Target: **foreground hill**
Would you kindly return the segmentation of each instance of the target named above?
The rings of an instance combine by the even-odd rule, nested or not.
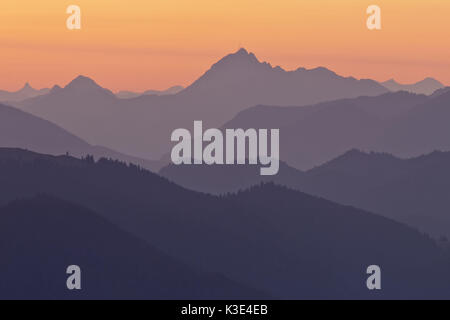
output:
[[[152,173],[116,162],[103,160],[94,163],[92,159],[80,160],[66,156],[56,157],[36,154],[20,150],[0,149],[0,170],[1,184],[0,203],[7,203],[16,198],[45,193],[80,204],[93,210],[106,219],[145,240],[169,255],[193,266],[211,272],[220,273],[235,281],[260,290],[278,298],[416,298],[449,297],[448,254],[430,239],[416,231],[394,221],[366,212],[270,184],[262,185],[234,195],[219,197],[188,191]],[[383,271],[383,290],[379,292],[368,291],[366,287],[366,267],[372,264],[379,264]]]
[[[143,241],[121,230],[89,210],[48,196],[39,196],[29,200],[20,200],[0,208],[0,254],[3,262],[0,266],[0,272],[2,279],[0,283],[0,299],[7,299],[234,299],[265,298],[261,294],[238,285],[218,275],[210,275],[194,270],[153,248]],[[81,267],[81,291],[69,291],[66,286],[66,268],[74,264]]]

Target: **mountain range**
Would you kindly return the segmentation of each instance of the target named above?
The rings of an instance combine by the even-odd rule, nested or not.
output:
[[[272,182],[340,203],[364,209],[407,224],[437,238],[444,236],[450,239],[450,218],[448,214],[450,207],[448,200],[450,196],[450,152],[436,152],[410,159],[401,159],[385,153],[367,153],[357,150],[352,150],[324,164],[307,171],[300,171],[281,162],[279,173],[272,177],[262,177],[257,174],[257,167],[248,165],[242,166],[199,165],[193,166],[182,165],[176,166],[172,164],[161,169],[160,174],[180,185],[193,190],[216,194],[224,194],[245,189],[263,182]]]
[[[437,90],[444,88],[443,84],[435,79],[428,77],[423,80],[413,84],[401,84],[393,79],[383,82],[381,82],[382,85],[391,91],[395,92],[398,91],[405,91],[414,93],[418,94],[422,94],[431,95]]]
[[[85,76],[78,76],[66,85],[36,91],[28,84],[17,92],[0,91],[0,177],[0,259],[8,263],[0,263],[0,299],[315,299],[415,299],[450,299],[450,230],[450,141],[450,89],[431,77],[410,85],[399,84],[394,79],[384,82],[341,76],[325,68],[286,70],[258,60],[253,53],[241,49],[221,59],[189,86],[141,92],[123,91],[114,93]],[[261,176],[257,165],[167,165],[172,130],[179,128],[192,129],[193,120],[202,120],[205,128],[280,129],[280,169],[276,176]],[[83,291],[65,291],[65,268],[72,264],[79,264],[83,271]],[[369,291],[366,286],[367,266],[381,265],[383,282],[382,291]]]
[[[175,94],[183,90],[185,88],[181,86],[173,86],[165,90],[147,90],[143,92],[122,91],[117,92],[116,95],[118,98],[127,99],[131,98],[135,98],[142,95],[168,95]]]
[[[39,90],[35,89],[27,82],[24,86],[24,87],[17,91],[13,92],[2,90],[0,90],[0,101],[21,101],[30,98],[45,94],[46,94],[51,90],[47,88],[44,88]]]
[[[228,55],[212,66],[207,72],[185,89],[173,95],[145,95],[129,99],[119,99],[110,91],[103,88],[89,78],[82,76],[78,77],[62,88],[54,88],[48,94],[15,103],[14,106],[50,121],[60,126],[92,144],[105,146],[124,153],[145,158],[159,158],[170,150],[170,134],[175,129],[191,126],[194,120],[202,120],[205,125],[217,127],[229,120],[237,113],[251,106],[259,104],[288,105],[305,105],[334,99],[356,97],[364,95],[373,96],[388,92],[386,88],[372,80],[359,80],[350,77],[344,78],[325,68],[308,69],[300,68],[294,71],[286,71],[279,67],[273,67],[267,63],[260,62],[253,54],[243,49]]]
[[[449,255],[445,249],[429,238],[406,226],[374,214],[271,184],[264,184],[233,195],[218,197],[190,191],[178,186],[155,174],[136,167],[105,159],[95,162],[89,158],[81,160],[66,156],[54,157],[16,149],[4,149],[0,150],[0,176],[6,188],[0,193],[0,205],[5,205],[15,199],[35,197],[39,194],[47,194],[63,200],[62,204],[45,201],[39,200],[5,206],[6,221],[13,220],[15,230],[30,230],[28,224],[40,219],[39,227],[11,238],[28,247],[39,231],[45,232],[54,222],[57,227],[36,244],[35,250],[27,250],[21,261],[43,256],[50,252],[58,252],[59,243],[71,243],[72,235],[77,240],[77,229],[85,230],[87,237],[81,248],[91,239],[96,245],[86,253],[87,258],[95,251],[100,262],[110,262],[108,255],[115,246],[93,239],[93,235],[100,237],[105,233],[106,240],[117,244],[127,257],[132,256],[139,265],[140,260],[137,255],[145,255],[136,248],[127,248],[128,242],[121,243],[122,235],[115,239],[110,227],[86,217],[94,215],[79,207],[67,207],[66,200],[91,210],[107,221],[140,238],[164,253],[194,268],[220,274],[235,282],[277,298],[293,299],[308,298],[418,298],[449,297],[448,280]],[[366,267],[372,264],[383,266],[383,291],[369,292],[366,287]],[[53,258],[54,265],[67,262],[64,258],[71,255],[72,248],[68,254]],[[223,281],[217,289],[234,287]],[[33,219],[27,207],[40,209],[32,211],[37,217]],[[68,227],[73,217],[76,228]],[[59,219],[60,215],[69,215],[70,219]],[[8,257],[15,254],[8,246]],[[108,280],[110,275],[107,270],[104,277]],[[2,230],[9,226],[2,223]],[[144,270],[146,258],[142,258]],[[20,267],[9,263],[11,268]],[[13,218],[17,212],[22,214]],[[146,256],[155,252],[149,251]]]
[[[450,118],[450,93],[444,90],[438,94],[429,96],[403,92],[389,93],[374,97],[360,97],[352,99],[344,99],[308,106],[289,107],[267,106],[256,106],[243,111],[223,126],[225,128],[266,128],[271,127],[280,129],[280,158],[290,165],[302,170],[307,170],[324,163],[336,157],[353,148],[369,151],[387,152],[400,157],[412,157],[438,150],[450,150],[450,143],[447,138],[450,134],[450,128],[447,124]]]

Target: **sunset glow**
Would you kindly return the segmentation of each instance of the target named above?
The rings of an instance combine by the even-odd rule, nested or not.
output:
[[[302,66],[308,68],[324,66],[342,75],[383,81],[393,78],[402,82],[415,82],[427,77],[434,77],[445,84],[450,85],[450,0],[341,0],[226,0],[74,0],[66,1],[44,0],[1,0],[0,5],[0,89],[17,90],[28,80],[34,87],[49,87],[55,84],[64,85],[79,74],[90,76],[104,86],[114,90],[131,90],[163,89],[173,85],[188,85],[208,69],[210,65],[225,55],[243,47],[256,54],[259,59],[289,70]],[[373,3],[382,8],[382,31],[369,31],[366,27],[366,8]],[[80,5],[82,12],[82,29],[70,31],[66,27],[66,8],[72,4]]]

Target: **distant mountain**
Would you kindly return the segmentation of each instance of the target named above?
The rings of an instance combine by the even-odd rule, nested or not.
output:
[[[425,103],[434,104],[434,100],[424,95],[419,95],[403,92],[389,93],[374,97],[360,97],[352,99],[343,99],[309,106],[289,107],[256,106],[243,111],[225,124],[223,128],[280,128],[280,158],[290,165],[302,170],[306,170],[330,160],[352,148],[356,148],[364,150],[378,150],[383,151],[390,143],[386,132],[396,127],[398,122],[405,118],[415,107]],[[411,139],[410,143],[414,145],[415,141]]]
[[[26,83],[23,88],[17,91],[13,92],[8,91],[0,90],[0,101],[19,101],[34,97],[48,93],[51,89],[46,88],[38,90],[31,87],[29,83]]]
[[[105,160],[94,163],[90,158],[83,161],[65,156],[59,157],[47,156],[19,150],[0,149],[0,173],[2,188],[0,203],[7,203],[14,199],[45,193],[90,208],[109,221],[147,241],[167,254],[197,268],[211,272],[223,274],[234,281],[267,293],[276,298],[296,299],[307,298],[405,298],[450,298],[448,282],[449,254],[432,240],[405,226],[380,216],[270,184],[262,185],[234,195],[215,197],[186,190],[156,175],[136,167]],[[77,211],[59,206],[49,218],[70,213],[75,218],[74,225],[88,228],[87,239],[92,239],[92,234],[98,235],[99,243],[85,254],[100,254],[99,260],[114,247],[100,240],[104,232],[95,232],[91,222],[83,220],[86,214],[77,219]],[[71,218],[60,221],[50,234],[53,246],[78,238],[78,228],[73,228]],[[373,264],[381,265],[383,289],[377,292],[366,290],[367,267]],[[124,250],[124,265],[130,260],[143,270],[147,269],[146,260],[134,259],[134,253],[121,244],[122,236],[112,241]],[[168,274],[160,262],[155,269],[144,271],[152,274]],[[12,229],[0,223],[8,236],[17,241]],[[30,214],[28,209],[25,218],[16,218],[25,226]],[[114,239],[113,233],[106,231],[107,239]],[[40,209],[39,205],[31,203],[28,207]],[[33,262],[36,270],[43,264]],[[39,229],[29,230],[33,236]],[[49,226],[46,218],[40,223]],[[122,254],[113,254],[120,259]],[[41,235],[43,241],[48,238]]]
[[[212,99],[226,99],[232,108],[237,103],[241,105],[236,111],[245,107],[262,103],[266,104],[287,105],[297,104],[303,105],[341,98],[349,98],[367,95],[374,96],[387,92],[387,90],[374,81],[365,79],[359,80],[350,77],[346,78],[340,76],[330,70],[322,67],[311,69],[299,68],[293,71],[286,71],[279,66],[275,67],[266,62],[260,62],[253,53],[249,53],[245,49],[241,49],[235,53],[228,55],[216,63],[203,75],[181,93],[187,97],[200,94],[208,96]]]
[[[89,210],[48,196],[40,196],[32,199],[16,201],[0,208],[0,256],[5,263],[0,264],[0,273],[2,277],[0,284],[0,299],[256,299],[267,297],[255,291],[236,284],[222,276],[204,273],[187,266],[164,254],[138,238],[123,231]],[[66,286],[66,281],[69,276],[66,272],[67,267],[75,264],[81,267],[81,290],[69,291]]]
[[[450,152],[436,152],[410,159],[401,159],[385,153],[367,153],[356,150],[352,150],[318,167],[302,172],[281,163],[278,176],[262,177],[258,175],[257,168],[253,166],[211,166],[203,165],[189,166],[183,165],[179,166],[169,165],[159,172],[172,181],[185,187],[194,190],[216,194],[234,192],[252,185],[270,181],[334,201],[378,213],[409,225],[436,237],[445,236],[450,239],[450,205],[448,201],[450,197]]]
[[[125,99],[134,98],[143,95],[168,95],[175,94],[183,90],[185,88],[181,86],[173,86],[165,90],[159,91],[161,90],[149,90],[142,92],[122,91],[117,92],[116,95],[119,98]]]
[[[446,93],[450,92],[450,87],[444,87],[444,88],[436,90],[431,96],[432,98],[433,96],[433,98]]]
[[[437,150],[446,151],[450,150],[450,140],[447,138],[450,134],[450,128],[448,124],[450,120],[450,91],[442,91],[441,94],[434,95],[425,101],[417,105],[402,117],[400,117],[387,128],[379,138],[377,144],[372,150],[387,152],[402,157],[412,157],[431,152]]]
[[[410,159],[400,159],[387,154],[372,153],[368,154],[353,150],[322,166],[309,171],[305,174],[303,179],[298,180],[296,188],[312,194],[319,195],[340,203],[351,205],[378,213],[408,224],[438,237],[443,235],[450,239],[450,218],[448,214],[450,207],[448,201],[450,194],[450,152],[434,152],[430,154]]]
[[[93,81],[84,77],[79,77],[60,90],[16,104],[16,106],[59,125],[92,144],[99,144],[129,154],[146,158],[158,158],[171,150],[170,135],[174,129],[191,127],[194,120],[203,120],[205,126],[219,127],[244,108],[259,104],[286,105],[302,105],[346,97],[373,96],[389,91],[375,81],[341,77],[326,68],[318,68],[310,70],[300,68],[294,71],[286,71],[279,67],[273,67],[269,64],[260,62],[253,54],[241,49],[235,53],[228,55],[215,64],[202,76],[186,89],[171,95],[145,95],[130,99],[119,99],[110,91],[102,88]]]
[[[412,84],[401,84],[392,79],[381,83],[382,85],[391,91],[395,92],[398,91],[406,91],[418,94],[423,94],[430,95],[437,90],[443,88],[444,86],[443,84],[435,79],[431,78],[425,78],[425,79],[416,83]]]
[[[49,154],[58,155],[69,153],[74,156],[81,157],[88,155],[92,155],[96,158],[105,157],[133,163],[141,166],[150,170],[157,170],[161,165],[156,161],[146,160],[119,153],[107,148],[99,146],[93,146],[52,123],[11,107],[0,104],[0,146],[4,147],[21,148]]]

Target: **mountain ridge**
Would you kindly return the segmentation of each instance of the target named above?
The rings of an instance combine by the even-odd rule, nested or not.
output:
[[[149,158],[158,158],[169,152],[171,132],[175,129],[190,126],[194,120],[202,119],[204,124],[213,127],[219,127],[239,112],[250,106],[258,104],[289,105],[297,104],[301,105],[338,98],[353,97],[364,95],[375,95],[388,92],[386,88],[371,80],[359,80],[341,77],[323,68],[308,70],[300,68],[289,73],[278,67],[272,68],[269,63],[260,62],[254,54],[241,50],[221,59],[184,90],[172,95],[145,95],[128,99],[119,99],[108,90],[99,88],[81,94],[67,86],[55,92],[13,105],[59,125],[92,144],[101,145],[138,157]]]
[[[217,197],[190,191],[148,171],[106,160],[96,162],[68,157],[55,158],[19,150],[2,150],[0,154],[0,175],[8,187],[0,196],[0,204],[19,198],[44,193],[87,207],[127,231],[143,239],[170,256],[208,272],[223,274],[234,281],[281,299],[346,298],[393,298],[448,297],[449,293],[446,283],[448,266],[446,253],[433,240],[398,222],[352,207],[340,205],[321,198],[268,183],[229,196]],[[374,263],[383,266],[383,278],[389,285],[375,295],[366,288],[366,267]]]
[[[103,157],[118,159],[129,163],[131,162],[142,166],[150,170],[157,170],[160,166],[159,161],[149,160],[134,157],[120,153],[105,147],[92,145],[54,124],[48,121],[12,107],[0,104],[0,147],[6,147],[21,148],[55,155],[59,155],[68,153],[80,157],[92,155],[97,159]]]
[[[409,84],[402,84],[393,79],[383,82],[379,83],[384,86],[391,91],[395,92],[398,91],[406,91],[415,93],[420,94],[424,94],[431,95],[437,90],[444,88],[444,85],[436,79],[429,77],[415,83]]]
[[[38,90],[33,88],[29,83],[30,82],[26,82],[24,86],[20,89],[16,91],[12,91],[0,90],[0,101],[5,101],[3,102],[12,101],[19,101],[23,100],[37,96],[46,94],[51,90],[47,88],[43,88]]]

